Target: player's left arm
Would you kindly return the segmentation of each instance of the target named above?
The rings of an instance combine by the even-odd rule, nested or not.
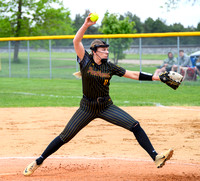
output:
[[[132,79],[136,80],[140,80],[155,81],[160,81],[160,80],[159,76],[154,76],[153,74],[145,73],[146,72],[132,71],[126,70],[126,71],[123,77]]]
[[[176,72],[171,71],[167,72],[167,71],[158,76],[154,76],[153,74],[145,73],[146,72],[130,71],[126,70],[124,77],[133,79],[137,80],[146,81],[161,81],[166,84],[170,87],[174,89],[175,91],[178,88],[181,83],[183,79],[183,76],[180,74]]]

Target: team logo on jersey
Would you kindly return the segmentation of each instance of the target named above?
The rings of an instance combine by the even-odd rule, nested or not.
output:
[[[101,77],[105,78],[109,78],[110,77],[109,73],[104,73],[100,71],[96,71],[92,69],[94,68],[90,67],[89,68],[87,72],[88,73],[92,75]]]
[[[104,86],[107,85],[108,81],[108,79],[105,79],[104,82],[103,86],[104,84]]]

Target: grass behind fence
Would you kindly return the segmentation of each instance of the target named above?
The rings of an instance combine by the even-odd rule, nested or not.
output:
[[[19,56],[19,63],[14,63],[12,60],[11,65],[11,77],[21,77],[25,78],[29,76],[32,78],[50,78],[50,66],[52,67],[51,72],[52,79],[53,78],[72,78],[72,73],[76,71],[76,63],[75,58],[76,60],[75,54],[67,53],[68,54],[62,53],[60,53],[52,54],[51,61],[51,66],[50,63],[49,58],[49,54],[45,52],[38,52],[40,53],[35,52],[35,53],[31,52],[30,57],[29,70],[30,70],[28,74],[28,61],[26,53],[20,53]],[[1,66],[0,77],[9,77],[9,65],[8,56],[7,58],[5,54],[1,56]]]
[[[0,78],[0,107],[44,107],[53,106],[51,107],[64,106],[69,107],[74,106],[78,106],[82,96],[82,87],[81,80],[73,79],[42,79],[10,78]],[[121,78],[115,77],[116,80],[111,81],[110,94],[115,104],[119,106],[154,106],[158,105],[171,106],[200,106],[200,99],[199,94],[200,86],[199,82],[192,82],[194,83],[187,82],[183,83],[176,91],[170,88],[164,84],[160,82],[141,82],[133,80],[129,80],[125,78]]]
[[[76,59],[76,55],[75,53],[53,52],[51,54],[51,64],[50,66],[49,56],[49,52],[30,52],[30,56],[29,61],[30,61],[29,68],[30,71],[28,73],[28,56],[27,52],[19,52],[19,63],[14,63],[12,60],[13,57],[11,57],[11,65],[9,68],[9,57],[8,53],[1,53],[1,64],[0,77],[20,77],[25,78],[29,77],[34,78],[50,78],[51,74],[52,78],[63,78],[72,79],[72,73],[76,71],[78,67],[77,64]],[[164,59],[166,55],[143,55],[142,59],[155,60],[159,60]],[[122,62],[118,64],[129,70],[140,70],[140,69],[139,65],[131,64],[126,64]],[[142,67],[142,71],[146,71],[150,73],[154,72],[156,68],[156,65],[143,65]],[[136,54],[127,54],[125,58],[133,60],[138,60],[140,55]],[[111,53],[110,58],[111,60],[113,56]],[[11,71],[9,75],[9,69],[10,68]],[[50,67],[52,67],[51,71]]]
[[[70,52],[51,52],[51,56],[53,59],[60,58],[64,59],[65,58],[72,59],[76,59],[76,53]],[[145,60],[165,60],[163,59],[167,58],[167,53],[166,55],[160,54],[142,54],[142,59]],[[50,53],[48,51],[46,52],[30,52],[30,57],[35,58],[40,58],[49,57]],[[125,59],[128,59],[139,60],[140,58],[139,54],[126,54],[125,57]],[[28,55],[28,53],[26,52],[19,52],[19,57],[22,59],[27,59]],[[8,58],[8,53],[1,53],[1,57],[4,58]],[[113,59],[114,56],[113,53],[110,53],[109,55],[110,59]],[[11,53],[11,58],[13,58],[13,53]],[[176,56],[178,55],[173,55]]]
[[[2,68],[0,72],[0,107],[25,107],[58,106],[78,106],[82,95],[81,91],[81,81],[74,78],[72,73],[76,71],[76,57],[75,53],[60,53],[52,52],[52,79],[49,79],[50,75],[49,54],[48,52],[30,52],[30,79],[26,79],[28,76],[27,67],[28,69],[27,60],[27,53],[20,52],[19,56],[20,60],[20,64],[12,63],[11,68],[12,72],[11,77],[23,77],[21,78],[4,78],[9,76],[9,69],[8,54],[1,54]],[[199,92],[200,88],[200,83],[199,76],[197,82],[183,82],[179,89],[175,91],[160,82],[141,82],[115,76],[114,76],[111,82],[110,90],[110,94],[114,102],[119,106],[138,106],[167,105],[199,106],[200,104]],[[122,62],[119,65],[129,70],[140,71],[140,65],[130,64],[126,64]],[[166,55],[142,55],[142,59],[157,60],[165,59]],[[157,65],[150,65],[142,65],[142,71],[154,73]],[[139,55],[127,55],[127,59],[139,60]],[[112,53],[110,57],[112,58]]]

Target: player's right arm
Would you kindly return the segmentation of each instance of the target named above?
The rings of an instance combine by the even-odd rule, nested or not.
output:
[[[90,14],[85,20],[84,24],[81,27],[77,32],[73,40],[74,48],[77,55],[80,59],[81,61],[84,57],[85,53],[84,45],[83,47],[82,40],[83,36],[88,28],[89,27],[96,23],[97,22],[92,22],[90,19]]]

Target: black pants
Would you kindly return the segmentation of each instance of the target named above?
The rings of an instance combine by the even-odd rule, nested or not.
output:
[[[54,139],[48,146],[41,156],[36,160],[38,165],[42,163],[47,157],[56,151],[64,144],[68,142],[83,128],[93,120],[96,118],[100,118],[105,120],[111,123],[124,128],[128,130],[133,132],[136,138],[139,143],[147,152],[151,157],[154,161],[157,154],[152,145],[148,137],[144,131],[140,126],[139,122],[137,121],[133,118],[127,113],[118,107],[114,105],[111,99],[101,102],[94,101],[90,101],[85,98],[83,98],[80,103],[80,107],[75,113],[59,136]]]
[[[125,111],[114,105],[111,99],[109,99],[105,102],[100,103],[102,102],[92,101],[88,101],[87,99],[83,98],[80,104],[80,108],[77,110],[68,123],[65,128],[60,135],[61,140],[65,142],[66,143],[72,139],[78,132],[96,118],[100,118],[105,120],[113,124],[124,128],[131,131],[134,126],[138,122],[127,113]]]

